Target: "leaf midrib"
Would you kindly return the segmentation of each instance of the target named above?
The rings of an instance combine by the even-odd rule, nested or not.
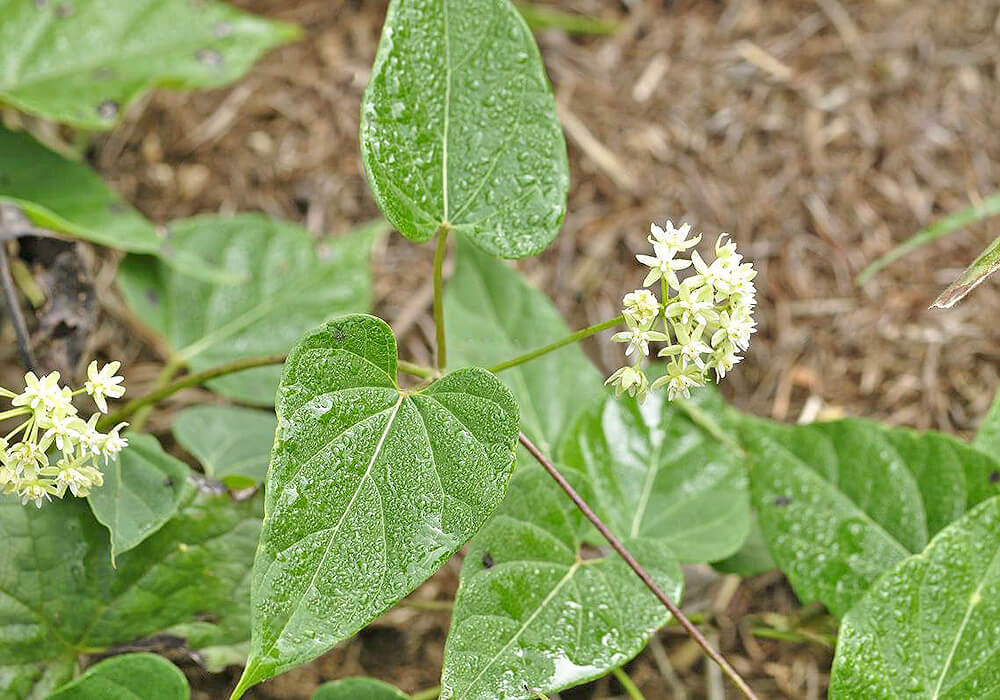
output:
[[[274,641],[264,649],[268,652],[273,650],[284,633],[292,619],[298,611],[307,593],[313,588],[333,544],[345,519],[352,509],[364,485],[370,476],[376,462],[381,453],[384,444],[406,395],[401,393],[393,408],[379,441],[376,445],[366,470],[359,481],[351,500],[345,508],[331,534],[323,554],[315,567],[315,571],[308,584],[303,588],[302,592],[284,623],[274,636]]]

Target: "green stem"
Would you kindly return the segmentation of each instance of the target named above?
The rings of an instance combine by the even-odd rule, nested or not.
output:
[[[411,700],[436,700],[440,695],[441,688],[438,686],[417,692],[411,695]]]
[[[454,605],[451,601],[423,600],[412,600],[414,601],[403,600],[398,603],[400,606],[424,612],[449,612],[453,611]]]
[[[612,319],[577,331],[559,340],[489,368],[490,372],[497,373],[532,360],[572,343],[578,341],[612,327],[624,323],[624,316],[620,315]]]
[[[443,267],[447,249],[447,239],[450,228],[450,224],[442,223],[437,230],[437,242],[434,259],[433,278],[433,314],[436,332],[437,366],[438,370],[444,370],[447,362],[447,355],[445,329],[443,296],[444,290]]]
[[[621,667],[616,667],[612,669],[612,673],[631,699],[635,700],[645,700],[644,695],[627,674]]]
[[[424,379],[433,378],[439,374],[432,368],[426,367],[397,359],[397,370],[402,373]]]
[[[184,389],[200,385],[219,377],[259,367],[281,364],[286,360],[286,355],[281,354],[246,358],[224,364],[199,372],[189,374],[168,383],[158,380],[150,392],[127,403],[119,410],[101,419],[98,424],[98,429],[106,429],[143,411],[147,411],[153,406],[168,397]],[[401,372],[422,378],[433,378],[436,373],[434,369],[399,360],[396,367]],[[178,367],[168,363],[160,373],[161,378],[171,376],[177,371]]]

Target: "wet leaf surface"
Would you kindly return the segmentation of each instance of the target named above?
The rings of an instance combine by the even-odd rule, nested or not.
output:
[[[507,0],[393,0],[388,12],[372,75],[362,105],[361,141],[366,173],[380,208],[398,230],[413,241],[427,241],[444,221],[485,251],[509,259],[539,254],[555,236],[564,217],[569,179],[566,149],[549,84],[535,42],[524,20]]]
[[[682,410],[658,394],[652,394],[641,407],[635,399],[608,395],[591,404],[570,428],[560,445],[559,458],[563,464],[586,474],[594,486],[594,503],[605,522],[626,536],[654,539],[669,547],[682,562],[707,562],[727,557],[739,549],[749,532],[750,512],[746,472],[740,455],[697,426]]]
[[[308,332],[291,352],[285,365],[277,402],[278,426],[266,490],[266,518],[254,566],[251,655],[235,697],[252,685],[318,656],[368,623],[429,577],[482,526],[503,498],[513,465],[519,421],[517,407],[508,390],[492,375],[480,369],[458,370],[421,389],[404,392],[396,386],[396,342],[388,325],[373,316],[348,315]]]
[[[481,533],[471,543],[464,562],[450,630],[446,644],[441,697],[468,700],[533,698],[605,675],[640,652],[651,634],[669,620],[669,614],[620,557],[612,553],[595,559],[584,555],[583,543],[600,537],[547,473],[535,464],[520,468],[512,480],[507,499]],[[670,549],[656,539],[628,537],[628,532],[618,532],[629,550],[650,573],[666,594],[679,603],[684,577]],[[586,500],[594,495],[583,475],[567,471]]]
[[[933,534],[980,501],[999,492],[992,478],[997,465],[965,444],[943,435],[885,428],[867,421],[847,420],[791,428],[752,420],[744,432],[750,470],[752,499],[772,555],[803,601],[821,600],[837,617],[845,614],[881,574],[912,553],[921,551]]]
[[[832,676],[830,697],[839,700],[885,697],[934,700],[1000,697],[1000,547],[1000,499],[994,497],[970,511],[967,515],[942,531],[921,554],[909,557],[880,579],[857,605],[849,611],[842,622]]]

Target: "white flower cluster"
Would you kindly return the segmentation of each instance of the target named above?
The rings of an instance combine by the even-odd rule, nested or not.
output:
[[[32,500],[38,508],[53,496],[61,499],[68,489],[76,497],[86,497],[92,488],[103,485],[103,474],[97,467],[98,458],[103,457],[105,462],[117,456],[128,443],[119,433],[128,424],[120,423],[107,433],[97,431],[97,423],[102,414],[108,412],[106,398],[119,398],[124,394],[123,377],[116,375],[120,362],[112,362],[99,369],[95,361],[88,366],[88,379],[82,388],[75,391],[59,384],[60,374],[55,371],[40,378],[30,371],[24,376],[25,388],[19,395],[0,386],[0,397],[9,398],[13,408],[0,413],[0,421],[23,417],[24,421],[0,440],[0,493],[19,495],[23,506]],[[88,393],[102,413],[94,413],[86,422],[81,418],[72,402],[73,396]],[[51,456],[55,461],[50,464],[50,453],[53,447],[61,454]]]
[[[715,243],[715,260],[708,265],[695,250],[686,258],[686,253],[701,241],[702,235],[690,236],[691,226],[686,223],[677,228],[668,220],[664,229],[652,223],[649,241],[653,247],[653,255],[637,255],[637,260],[649,268],[643,287],[660,282],[661,299],[648,289],[639,289],[624,296],[623,313],[628,329],[613,336],[613,341],[627,343],[626,356],[634,356],[634,364],[615,371],[606,383],[614,386],[618,395],[626,392],[644,402],[647,392],[665,387],[669,401],[680,395],[690,398],[690,389],[706,384],[713,370],[718,382],[743,358],[740,354],[748,349],[751,335],[757,330],[753,315],[756,302],[756,291],[753,281],[757,274],[751,263],[744,263],[724,232]],[[668,359],[664,374],[650,384],[642,368],[643,358],[649,355],[649,342],[668,343],[657,355]],[[693,267],[692,273],[682,280],[677,273]]]

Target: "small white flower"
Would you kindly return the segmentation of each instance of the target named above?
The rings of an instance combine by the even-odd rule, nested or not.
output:
[[[44,421],[39,422],[40,427],[48,428],[41,441],[50,444],[54,441],[57,448],[61,451],[70,451],[74,443],[80,439],[80,432],[86,425],[83,421],[74,415],[57,413],[51,416],[46,417]]]
[[[675,258],[677,250],[657,242],[653,242],[654,256],[642,255],[636,255],[637,261],[651,268],[643,282],[643,286],[649,286],[662,278],[671,286],[676,288],[679,284],[676,272],[688,268],[692,264],[689,259]]]
[[[128,423],[122,423],[118,424],[108,433],[100,438],[100,451],[105,460],[106,465],[110,459],[115,458],[128,444],[127,439],[119,434],[122,429],[127,427]]]
[[[665,229],[652,223],[650,229],[651,234],[648,238],[650,243],[662,245],[666,248],[674,251],[674,253],[683,252],[697,245],[701,240],[701,234],[689,239],[687,235],[691,232],[691,224],[683,223],[680,228],[675,228],[671,220],[667,220]]]
[[[22,482],[18,491],[21,501],[22,506],[27,505],[28,501],[33,501],[37,508],[41,508],[44,501],[51,501],[51,493],[45,482],[38,480],[31,480],[33,481]]]
[[[612,336],[612,340],[616,342],[629,343],[624,355],[629,356],[638,349],[644,355],[648,356],[649,352],[648,342],[669,340],[668,336],[661,332],[643,328],[633,319],[627,316],[626,321],[629,330],[617,333]]]
[[[25,388],[23,392],[12,399],[11,404],[16,407],[26,406],[37,413],[72,408],[71,399],[72,393],[59,385],[60,372],[53,372],[39,379],[33,372],[29,372],[24,375]]]
[[[662,357],[669,357],[680,356],[682,365],[693,364],[701,370],[706,370],[706,362],[701,355],[713,355],[713,349],[703,341],[704,326],[700,326],[692,330],[682,325],[677,325],[674,330],[677,337],[677,343],[669,346],[661,350],[658,355]]]
[[[666,373],[654,382],[651,389],[655,390],[662,386],[666,386],[668,398],[671,402],[678,396],[682,395],[686,398],[690,398],[690,390],[704,385],[704,372],[692,364],[686,366],[676,361],[671,361],[666,368]]]
[[[648,386],[648,380],[640,367],[636,366],[627,366],[619,369],[606,380],[605,385],[614,386],[616,396],[620,396],[625,393],[632,397],[636,397],[640,404],[644,403],[647,396]]]
[[[103,474],[92,466],[82,465],[72,462],[61,466],[52,479],[58,497],[62,498],[67,489],[76,497],[86,497],[94,487],[103,485]]]
[[[88,378],[84,386],[85,390],[93,399],[98,408],[104,413],[108,412],[106,397],[119,398],[125,394],[125,387],[121,385],[124,381],[124,377],[114,375],[122,364],[117,361],[111,362],[99,370],[96,361],[92,361],[87,370]]]
[[[625,295],[623,299],[623,314],[632,318],[642,327],[649,328],[660,312],[660,304],[654,294],[646,289],[638,289]]]
[[[718,320],[718,312],[716,308],[713,289],[709,287],[690,284],[686,281],[680,287],[678,296],[666,306],[665,314],[668,318],[677,320],[680,324],[687,325],[693,323],[701,326],[705,326]]]

